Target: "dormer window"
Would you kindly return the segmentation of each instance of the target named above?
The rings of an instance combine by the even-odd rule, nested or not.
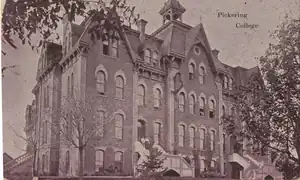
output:
[[[192,63],[190,63],[189,66],[189,80],[193,80],[195,77],[195,65]]]
[[[229,78],[229,81],[228,86],[229,90],[232,90],[233,88],[233,78]]]
[[[152,64],[154,67],[158,67],[159,63],[158,62],[158,53],[157,52],[153,52],[152,60]]]
[[[148,48],[147,50],[146,48],[144,56],[144,61],[148,64],[150,64],[151,60],[151,52]]]
[[[228,88],[228,78],[225,74],[223,81],[223,88],[226,89]]]
[[[105,34],[102,38],[102,44],[103,48],[102,46],[102,51],[104,55],[109,55],[109,45],[108,36],[106,35]]]
[[[202,65],[199,69],[199,80],[200,84],[204,84],[205,78],[205,70],[203,66]]]
[[[118,49],[119,43],[117,38],[113,38],[112,41],[112,57],[116,57],[114,58],[118,57]]]
[[[211,99],[209,102],[209,118],[214,118],[215,116],[215,101]]]

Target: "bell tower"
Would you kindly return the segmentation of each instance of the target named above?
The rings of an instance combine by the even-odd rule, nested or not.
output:
[[[179,2],[178,0],[167,0],[164,5],[163,7],[159,12],[163,17],[163,24],[164,24],[170,21],[181,21],[182,23],[182,16],[183,14],[186,10]]]

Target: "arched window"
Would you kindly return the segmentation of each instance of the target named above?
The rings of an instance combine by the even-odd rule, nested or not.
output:
[[[227,89],[228,87],[228,78],[225,74],[224,79],[223,85],[224,89]]]
[[[189,66],[189,79],[191,80],[195,78],[195,65],[192,63],[190,63]]]
[[[153,54],[152,58],[153,56],[152,60],[152,64],[154,67],[158,67],[159,66],[158,59],[158,53],[157,52],[153,52]]]
[[[191,127],[189,128],[190,140],[190,146],[191,148],[195,148],[195,127]]]
[[[117,38],[115,37],[113,38],[112,39],[112,57],[116,57],[114,58],[118,57],[119,42]]]
[[[185,132],[185,126],[183,125],[179,125],[178,129],[179,133],[179,136],[178,145],[182,147],[184,146]]]
[[[204,128],[200,128],[200,148],[201,150],[205,149],[205,140],[206,132]]]
[[[137,123],[138,131],[138,140],[141,140],[141,138],[145,138],[146,136],[146,126],[145,121],[141,120],[138,120],[138,125]]]
[[[160,143],[161,133],[161,124],[157,122],[155,123],[154,124],[154,141],[157,145],[158,144]]]
[[[139,85],[138,88],[138,102],[140,106],[144,106],[145,104],[145,87],[143,85]]]
[[[184,112],[185,108],[185,96],[183,92],[182,91],[179,95],[179,111]]]
[[[233,88],[233,78],[229,78],[229,90],[232,90]]]
[[[189,97],[189,110],[191,114],[195,114],[196,100],[194,95],[192,93]]]
[[[156,88],[154,92],[154,106],[155,108],[159,108],[161,103],[161,93],[160,89]]]
[[[106,34],[102,36],[102,53],[105,55],[109,55],[109,43],[107,35]]]
[[[117,167],[117,172],[122,172],[123,166],[123,152],[118,151],[116,152],[115,153],[115,163]]]
[[[146,48],[144,56],[144,61],[149,64],[151,61],[151,52],[148,48],[147,50]]]
[[[96,150],[96,158],[95,162],[96,166],[96,172],[100,172],[103,171],[104,167],[104,159],[105,155],[104,157],[105,152],[102,150]]]
[[[214,151],[215,149],[215,131],[214,130],[210,130],[210,150]]]
[[[221,113],[222,117],[224,117],[226,116],[226,112],[224,104],[222,107],[222,115]]]
[[[212,98],[209,102],[209,116],[210,118],[214,118],[215,116],[215,102]]]
[[[70,153],[68,150],[66,153],[65,167],[66,174],[67,173],[69,172],[70,162]]]
[[[97,81],[96,88],[99,94],[100,93],[102,95],[106,94],[105,93],[105,89],[106,81],[105,73],[102,71],[98,71],[97,74]]]
[[[115,117],[115,138],[119,139],[123,139],[123,126],[124,116],[121,114],[116,114]]]
[[[105,122],[104,117],[105,112],[102,110],[97,110],[96,114],[96,118],[97,128],[96,136],[102,137],[104,134],[104,120]]]
[[[204,116],[205,114],[205,98],[203,97],[201,97],[199,101],[199,110],[200,116]]]
[[[116,98],[123,99],[124,99],[124,80],[122,76],[118,75],[116,78]]]
[[[201,66],[199,70],[199,80],[200,84],[204,84],[205,80],[205,70],[203,66]]]

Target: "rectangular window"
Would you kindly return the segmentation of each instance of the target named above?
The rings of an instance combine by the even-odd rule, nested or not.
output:
[[[200,129],[200,148],[201,150],[205,149],[205,130],[204,129]]]
[[[190,146],[191,148],[195,148],[195,128],[194,127],[190,127],[190,133],[189,131],[190,135]]]
[[[179,127],[179,143],[178,141],[179,145],[179,146],[183,147],[184,145],[184,140],[185,136],[184,138],[185,134],[185,126],[181,125]]]
[[[123,115],[119,114],[118,113],[115,117],[115,138],[119,139],[123,139]]]
[[[102,46],[103,44],[103,54],[105,55],[109,55],[109,44],[107,39],[105,39],[101,42],[103,42]]]
[[[155,123],[154,126],[154,142],[157,144],[161,143],[160,142],[161,131],[161,127],[160,123]]]
[[[213,152],[215,149],[215,132],[214,131],[210,131],[210,148]]]
[[[97,111],[96,115],[97,129],[96,136],[103,137],[104,133],[104,111],[100,110],[101,111]]]
[[[115,164],[117,168],[116,171],[118,172],[122,172],[123,168],[123,153],[121,152],[116,152],[115,155]]]
[[[206,171],[205,170],[205,163],[204,159],[200,159],[200,172]]]
[[[118,57],[118,48],[119,44],[117,39],[113,38],[112,41],[112,57],[116,57],[114,58]]]

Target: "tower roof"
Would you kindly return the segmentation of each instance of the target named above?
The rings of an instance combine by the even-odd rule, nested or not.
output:
[[[163,7],[159,12],[162,16],[166,11],[168,11],[169,9],[173,9],[181,13],[184,13],[186,10],[179,2],[178,0],[169,0],[166,2],[165,3]]]

